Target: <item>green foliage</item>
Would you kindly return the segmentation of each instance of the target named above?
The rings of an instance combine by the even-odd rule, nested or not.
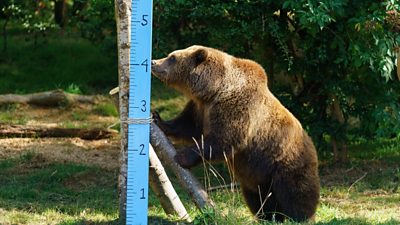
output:
[[[55,25],[53,19],[53,13],[51,5],[54,4],[49,0],[42,0],[40,1],[22,1],[21,6],[25,9],[24,11],[22,21],[23,26],[29,33],[33,33],[35,36],[46,31],[50,29],[55,28]]]
[[[215,211],[213,208],[207,208],[203,210],[202,214],[196,217],[193,222],[194,225],[205,225],[214,224],[216,220]]]
[[[173,3],[165,0],[154,0],[153,20],[153,58],[162,57],[173,50],[195,44],[200,44],[218,48],[234,55],[252,59],[263,65],[269,75],[269,86],[281,101],[299,118],[317,143],[323,144],[327,135],[343,140],[359,136],[369,137],[376,136],[399,136],[400,83],[395,80],[395,47],[400,44],[400,36],[396,30],[400,25],[399,2],[392,0],[378,2],[370,0],[366,1],[327,1],[294,0],[276,1],[265,0],[255,1],[178,0]],[[110,0],[88,0],[80,11],[70,18],[70,26],[78,29],[82,36],[101,46],[108,52],[109,57],[116,58],[115,39],[114,2]],[[27,28],[43,32],[42,26],[51,27],[52,21],[51,11],[53,4],[50,0],[28,2],[8,0],[23,10],[21,18]],[[342,113],[344,122],[340,123],[331,108],[334,102],[338,102],[338,110]],[[70,81],[75,84],[81,86],[80,82]]]
[[[114,1],[110,0],[89,0],[88,6],[79,14],[82,14],[77,23],[83,36],[95,42],[100,41],[104,39],[108,36],[115,36],[116,33],[115,30],[114,7]]]
[[[82,94],[82,92],[79,87],[79,86],[73,83],[72,83],[64,90],[67,92],[73,94]]]
[[[0,3],[0,14],[2,18],[6,19],[15,18],[19,18],[22,14],[22,10],[20,6],[13,1],[7,2],[8,1],[3,1],[5,2]]]
[[[6,0],[3,7],[0,6],[2,12],[2,16],[7,21],[11,20],[13,22],[17,24],[22,24],[23,29],[27,32],[34,41],[35,47],[37,43],[39,36],[45,36],[47,31],[55,28],[54,20],[53,15],[53,9],[54,3],[50,0],[31,1],[13,0]],[[7,29],[6,24],[3,32]]]
[[[324,142],[323,135],[329,135],[339,139],[345,139],[353,136],[377,136],[398,135],[400,120],[398,114],[400,94],[400,84],[395,79],[395,55],[394,48],[400,44],[400,36],[393,29],[393,25],[387,19],[388,11],[393,10],[399,12],[399,1],[311,1],[307,0],[267,1],[188,1],[182,0],[172,4],[168,1],[159,0],[154,2],[154,57],[160,57],[175,49],[194,44],[201,44],[221,49],[235,55],[253,59],[262,64],[269,74],[270,86],[283,103],[299,118],[318,143]],[[339,103],[339,110],[344,114],[344,123],[341,125],[329,109],[333,103],[333,96]],[[301,86],[296,91],[279,81],[286,74],[290,80],[296,75],[295,84]],[[355,119],[360,122],[355,126],[351,126],[350,121]]]
[[[87,6],[80,12],[78,17],[74,17],[73,20],[76,24],[82,36],[83,37],[89,39],[93,43],[100,44],[104,51],[111,57],[117,57],[116,44],[116,28],[114,14],[114,0],[87,0]]]

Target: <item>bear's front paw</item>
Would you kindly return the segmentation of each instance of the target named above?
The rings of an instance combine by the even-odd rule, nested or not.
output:
[[[178,151],[174,158],[175,158],[175,160],[181,167],[186,168],[190,168],[195,166],[199,163],[201,162],[201,158],[198,152],[197,152],[190,150],[180,150],[182,151]]]
[[[162,123],[163,122],[158,112],[157,111],[153,111],[152,114],[152,118],[155,124],[159,125],[159,127]]]
[[[154,123],[157,124],[158,128],[159,127],[162,131],[164,127],[164,124],[163,126],[164,122],[161,118],[157,111],[153,111],[155,112],[152,112],[152,118]]]

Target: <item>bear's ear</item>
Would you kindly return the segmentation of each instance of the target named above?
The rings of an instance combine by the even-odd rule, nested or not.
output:
[[[200,64],[206,60],[208,55],[208,54],[207,50],[203,49],[198,49],[200,50],[196,50],[193,54],[194,59],[195,63],[196,66]]]

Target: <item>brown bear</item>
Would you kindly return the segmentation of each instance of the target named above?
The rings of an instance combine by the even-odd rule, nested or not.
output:
[[[185,49],[174,51],[165,58],[152,61],[152,74],[168,85],[173,87],[187,96],[190,100],[182,112],[175,118],[169,121],[164,121],[155,113],[155,121],[166,134],[173,137],[190,139],[194,138],[200,141],[203,135],[203,148],[199,149],[195,144],[178,152],[175,159],[182,167],[190,168],[202,162],[202,157],[211,161],[224,161],[227,157],[229,165],[233,170],[235,177],[240,183],[241,189],[246,202],[252,213],[260,219],[282,221],[287,217],[297,221],[304,221],[314,216],[319,198],[319,188],[318,163],[316,151],[312,141],[302,127],[299,121],[287,110],[270,91],[267,86],[267,77],[263,68],[255,62],[250,60],[237,58],[221,51],[211,48],[200,46],[193,46]]]

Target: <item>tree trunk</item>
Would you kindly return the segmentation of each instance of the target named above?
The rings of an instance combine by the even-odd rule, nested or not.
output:
[[[95,96],[87,96],[67,93],[62,90],[54,90],[50,91],[44,92],[22,95],[14,94],[10,94],[0,95],[0,105],[20,103],[18,104],[28,104],[32,105],[52,107],[53,106],[68,105],[72,105],[76,103],[88,103],[92,104],[96,103],[97,97]]]
[[[6,18],[3,25],[3,38],[4,42],[3,45],[3,52],[6,53],[7,51],[7,45],[8,45],[7,43],[8,39],[7,41],[8,36],[7,31],[7,27],[9,20],[9,18]]]
[[[97,128],[88,129],[80,128],[70,128],[48,127],[39,127],[20,125],[10,125],[0,124],[0,138],[37,138],[60,137],[67,137],[65,138],[78,137],[87,140],[93,140],[104,139],[114,137],[119,133],[113,130]]]
[[[400,82],[400,46],[398,46],[397,49],[397,60],[396,58],[397,62],[397,76]]]
[[[189,170],[183,168],[175,162],[174,157],[176,153],[175,149],[165,135],[156,124],[152,123],[151,126],[151,143],[156,151],[162,162],[167,164],[172,170],[178,179],[182,187],[188,192],[196,206],[201,210],[207,206],[214,206],[214,203],[208,197],[207,193],[202,186]]]
[[[88,0],[74,0],[72,7],[72,15],[75,16],[79,15],[84,10],[88,3]]]
[[[67,7],[66,0],[55,0],[54,11],[54,17],[56,24],[57,24],[62,28],[64,27],[66,19],[66,15]]]
[[[166,213],[172,215],[176,213],[180,219],[185,220],[191,223],[191,219],[180,199],[170,181],[161,162],[155,152],[152,146],[150,144],[149,152],[150,164],[149,179],[150,185],[160,202],[163,208]]]
[[[119,101],[120,121],[127,121],[128,117],[129,76],[130,30],[131,0],[115,0],[115,12],[117,31],[118,62],[119,84]],[[121,148],[119,160],[120,167],[119,178],[119,214],[120,224],[125,224],[126,218],[126,186],[127,164],[127,139],[128,125],[125,123],[121,123]]]
[[[346,162],[348,159],[348,151],[346,141],[341,139],[337,138],[335,134],[333,134],[331,138],[331,140],[334,156],[334,160],[340,162]],[[332,102],[329,106],[330,116],[334,122],[336,122],[340,124],[340,125],[344,125],[346,121],[338,99],[336,95],[331,94],[330,96],[329,96],[332,101]]]

